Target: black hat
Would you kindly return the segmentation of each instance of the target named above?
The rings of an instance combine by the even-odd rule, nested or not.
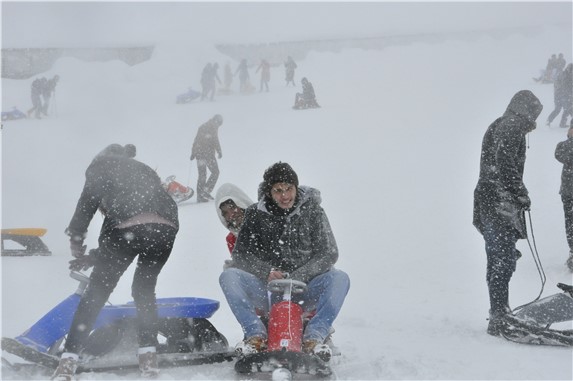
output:
[[[292,184],[298,187],[299,183],[297,174],[288,163],[277,162],[265,170],[263,178],[264,185],[264,189],[265,193],[270,194],[270,190],[273,185],[277,183],[285,183]]]

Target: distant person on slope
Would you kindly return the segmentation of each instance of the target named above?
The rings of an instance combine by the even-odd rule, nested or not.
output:
[[[517,240],[527,238],[524,211],[529,210],[531,203],[527,189],[523,182],[523,177],[526,154],[526,135],[536,128],[536,120],[543,107],[539,100],[531,91],[521,90],[513,96],[504,114],[489,126],[483,138],[482,144],[479,180],[474,192],[474,207],[473,224],[484,237],[487,260],[486,278],[489,292],[490,309],[487,333],[494,336],[509,334],[508,323],[504,318],[512,314],[509,304],[509,282],[516,267],[516,263],[521,254],[516,247]]]
[[[46,81],[42,89],[42,94],[44,101],[42,107],[42,113],[46,116],[48,116],[48,110],[51,97],[54,96],[55,98],[55,90],[58,83],[60,76],[56,75],[51,79]]]
[[[33,112],[36,119],[40,119],[43,108],[41,95],[45,86],[45,82],[47,82],[47,78],[36,78],[31,85],[31,94],[32,108],[26,112],[29,118]]]
[[[563,205],[565,218],[565,227],[567,240],[570,251],[566,264],[569,270],[573,273],[573,118],[570,123],[570,127],[567,133],[567,139],[557,144],[555,152],[555,157],[559,162],[563,164],[561,179],[560,193]]]
[[[296,62],[293,60],[291,56],[288,56],[286,61],[284,65],[285,67],[285,72],[286,86],[287,86],[291,83],[293,84],[292,85],[296,87],[295,81],[294,80],[295,70],[297,66]]]
[[[558,76],[554,83],[554,101],[555,107],[548,117],[546,125],[549,126],[554,119],[561,111],[563,108],[563,112],[560,123],[560,127],[565,128],[567,127],[567,117],[573,115],[573,64],[570,63]]]
[[[269,91],[269,87],[268,83],[270,80],[270,64],[264,59],[263,58],[255,73],[261,71],[260,88],[260,92],[264,91],[263,90],[263,87],[265,87],[267,92]]]
[[[249,92],[251,86],[249,81],[250,77],[248,70],[248,66],[247,61],[246,59],[242,59],[234,74],[235,75],[239,74],[239,85],[240,91],[241,93],[245,93]]]
[[[320,107],[316,100],[314,89],[311,83],[310,83],[305,76],[301,81],[303,92],[301,93],[296,93],[294,109],[301,109],[316,108]]]
[[[217,114],[208,121],[199,127],[197,134],[193,143],[190,159],[192,161],[196,159],[198,172],[197,187],[197,202],[206,202],[213,199],[211,193],[215,186],[219,176],[219,169],[216,156],[220,159],[222,158],[222,152],[218,136],[218,131],[223,122],[222,116]],[[207,180],[207,168],[210,172],[210,176]]]

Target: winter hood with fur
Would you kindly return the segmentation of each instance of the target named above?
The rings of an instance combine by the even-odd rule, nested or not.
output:
[[[234,227],[229,225],[223,216],[220,208],[219,207],[222,203],[226,201],[231,200],[240,208],[245,209],[249,206],[253,204],[253,201],[239,188],[233,184],[229,183],[225,183],[219,187],[215,196],[215,208],[218,216],[222,224],[232,233],[236,236],[239,230]]]

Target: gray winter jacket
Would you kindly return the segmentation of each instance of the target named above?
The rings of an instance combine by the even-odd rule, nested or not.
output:
[[[563,196],[573,198],[573,138],[568,138],[568,139],[557,144],[555,152],[555,157],[559,162],[563,164],[561,179],[561,185],[559,193]]]
[[[338,248],[326,214],[321,206],[320,192],[313,188],[302,186],[297,189],[297,198],[292,212],[283,216],[274,215],[267,209],[268,195],[247,209],[244,223],[240,231],[236,245],[233,251],[234,266],[255,275],[265,281],[273,268],[289,273],[292,279],[308,282],[316,276],[330,270],[338,260]]]

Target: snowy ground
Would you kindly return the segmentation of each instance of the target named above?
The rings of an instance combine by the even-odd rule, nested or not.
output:
[[[533,82],[551,53],[562,52],[571,61],[571,30],[549,30],[543,35],[432,44],[415,44],[378,51],[346,50],[338,54],[313,53],[298,66],[296,81],[305,76],[314,84],[321,109],[301,111],[291,110],[296,88],[285,87],[282,67],[271,70],[270,93],[218,96],[215,101],[177,106],[174,99],[190,85],[197,87],[200,70],[206,61],[227,62],[210,47],[196,47],[204,59],[199,67],[197,57],[160,46],[151,61],[131,68],[120,62],[88,63],[63,58],[45,76],[61,76],[51,117],[2,123],[2,227],[48,227],[45,241],[54,253],[49,257],[2,258],[2,336],[16,337],[74,289],[77,283],[68,277],[69,244],[64,232],[83,186],[85,169],[95,154],[109,143],[137,144],[139,159],[156,169],[162,178],[172,174],[195,187],[196,169],[189,161],[190,148],[198,126],[217,112],[225,117],[219,134],[223,150],[220,183],[234,182],[254,198],[265,167],[279,160],[288,162],[297,170],[301,183],[319,188],[341,251],[338,267],[348,272],[353,285],[337,322],[335,340],[343,355],[332,362],[340,380],[431,379],[482,379],[573,380],[572,349],[517,345],[485,334],[488,307],[483,240],[471,224],[473,193],[478,174],[481,139],[488,125],[503,113],[511,96],[520,89],[531,89],[545,104],[537,130],[530,134],[525,180],[533,203],[531,214],[536,242],[548,279],[544,295],[556,293],[556,282],[573,282],[564,265],[567,254],[562,208],[558,193],[561,167],[553,156],[555,145],[565,137],[565,129],[543,125],[553,106],[552,86]],[[192,203],[180,205],[181,227],[172,256],[160,278],[157,296],[199,296],[221,300],[221,308],[210,321],[234,344],[243,334],[226,304],[217,282],[224,261],[229,256],[224,239],[226,232],[216,216],[213,204]],[[511,302],[514,307],[535,298],[541,284],[526,241],[520,241],[519,249],[525,254],[511,283]],[[163,370],[160,379],[220,380],[236,378],[231,363]],[[30,80],[2,80],[2,110],[16,106],[25,112],[29,107]],[[131,267],[111,297],[111,303],[122,303],[130,299]],[[81,380],[137,379],[136,374],[81,374]],[[96,246],[101,216],[95,217],[86,240],[90,248]],[[2,379],[21,379],[21,375],[5,372]],[[251,74],[258,89],[258,75]],[[32,379],[46,379],[39,372]]]

